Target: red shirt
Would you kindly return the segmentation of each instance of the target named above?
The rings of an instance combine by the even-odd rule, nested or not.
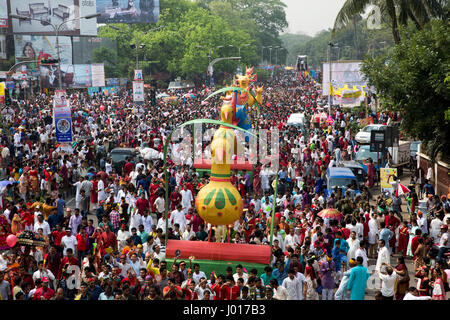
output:
[[[53,230],[52,235],[54,238],[54,244],[58,246],[61,246],[61,240],[66,234],[67,233],[63,230],[64,231],[54,231]]]
[[[118,248],[117,247],[117,240],[115,235],[113,232],[109,232],[109,235],[107,232],[103,232],[101,236],[103,248],[107,249],[105,248],[111,247],[114,249]]]
[[[125,162],[124,168],[124,172],[125,176],[128,176],[129,175],[132,170],[133,172],[134,165],[132,163],[128,162],[126,164]]]
[[[76,235],[77,243],[77,247],[78,251],[86,251],[88,248],[88,238],[87,234],[81,235],[83,234],[78,234]]]
[[[150,207],[150,205],[149,200],[140,198],[136,200],[136,204],[135,205],[137,209],[138,209],[140,214],[141,214]]]
[[[400,220],[394,216],[390,217],[389,215],[385,217],[385,221],[386,227],[387,228],[392,225],[394,226],[394,230],[395,229],[400,225]]]
[[[59,266],[59,271],[57,277],[59,279],[61,278],[62,274],[62,270],[66,264],[71,265],[75,265],[79,266],[79,262],[78,259],[72,256],[73,257],[69,259],[69,257],[65,256],[61,261],[60,268]]]
[[[224,300],[236,300],[239,298],[240,294],[240,288],[236,285],[232,287],[226,286],[223,287],[225,295],[224,296]]]
[[[214,292],[215,292],[215,297],[214,295],[213,300],[224,300],[224,296],[225,290],[224,292],[223,288],[221,289],[219,284],[216,283],[211,286],[211,287]]]
[[[191,290],[187,288],[183,290],[184,294],[185,294],[186,300],[198,300],[198,295],[195,291],[191,291]]]
[[[44,289],[44,287],[40,287],[40,288],[36,290],[34,295],[33,296],[33,300],[41,300],[42,295],[45,299],[46,300],[51,300],[49,299],[55,296],[55,294],[54,290],[48,287]]]

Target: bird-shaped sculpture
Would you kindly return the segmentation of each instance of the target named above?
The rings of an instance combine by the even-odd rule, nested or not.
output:
[[[234,223],[240,216],[243,208],[242,199],[237,189],[231,184],[230,179],[231,172],[230,167],[231,156],[236,153],[237,146],[236,137],[234,131],[231,127],[221,126],[215,133],[211,145],[211,154],[212,158],[211,165],[211,175],[210,182],[200,190],[196,198],[196,207],[199,214],[206,222],[215,225],[228,225]],[[231,96],[227,96],[223,101],[221,109],[221,121],[232,125],[233,113],[233,108],[231,102]]]

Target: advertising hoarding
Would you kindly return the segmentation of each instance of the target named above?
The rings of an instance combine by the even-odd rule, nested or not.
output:
[[[351,61],[349,62],[343,61],[339,62],[335,62],[331,63],[331,73],[332,85],[335,91],[341,88],[345,88],[345,84],[346,85],[353,90],[353,86],[356,86],[359,90],[363,86],[367,86],[366,82],[363,79],[362,74],[360,70],[362,62],[358,61]],[[329,94],[330,72],[329,63],[323,63],[323,80],[322,87],[324,96],[328,96]]]
[[[87,88],[97,86],[105,86],[104,73],[104,69],[103,64],[96,64],[92,65],[86,64],[63,64],[61,67],[62,88]],[[40,67],[41,83],[43,88],[58,88],[57,66],[50,66],[46,65]]]
[[[96,18],[89,19],[75,20],[74,19],[87,15],[96,13],[96,0],[9,0],[10,6],[10,13],[29,18],[24,20],[16,19],[11,19],[12,28],[14,33],[21,34],[49,35],[55,33],[54,29],[49,23],[56,26],[60,26],[59,30],[59,34],[64,35],[88,35],[97,36],[97,31]]]
[[[160,6],[159,5],[159,0],[97,0],[97,12],[102,15],[96,19],[98,23],[156,23],[159,19]]]
[[[21,35],[14,35],[15,53],[16,63],[24,61],[28,61],[46,59],[57,59],[56,36]],[[72,45],[70,37],[60,35],[59,40],[61,64],[72,64]],[[29,65],[31,69],[37,69],[37,66],[30,65]]]

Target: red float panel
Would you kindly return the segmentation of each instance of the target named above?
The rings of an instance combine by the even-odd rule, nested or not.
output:
[[[191,256],[193,256],[197,259],[204,260],[229,261],[241,261],[251,263],[270,264],[270,246],[266,245],[237,244],[221,243],[202,241],[169,240],[168,241],[166,251],[166,258],[173,258],[176,250],[180,250],[180,259],[187,259]]]

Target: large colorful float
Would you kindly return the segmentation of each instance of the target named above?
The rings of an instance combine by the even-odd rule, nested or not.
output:
[[[202,188],[196,197],[195,205],[200,216],[218,230],[226,228],[229,235],[229,229],[243,214],[242,198],[238,191],[230,182],[231,170],[253,170],[253,165],[249,161],[241,162],[231,160],[238,150],[237,146],[239,142],[236,138],[234,127],[236,126],[244,130],[250,130],[252,127],[249,115],[249,110],[256,105],[262,105],[262,95],[263,89],[258,87],[252,92],[251,83],[257,80],[252,68],[246,70],[246,75],[236,77],[237,87],[231,87],[226,90],[219,90],[215,94],[226,92],[226,96],[222,98],[222,103],[220,115],[222,124],[215,132],[211,144],[211,160],[202,159],[193,163],[196,169],[208,170],[210,174],[210,182]],[[270,246],[250,244],[235,244],[230,242],[228,236],[228,243],[224,243],[205,241],[195,241],[167,240],[166,257],[168,261],[172,260],[179,251],[179,259],[188,259],[194,255],[195,262],[200,264],[202,270],[207,274],[213,271],[225,274],[225,270],[230,264],[233,268],[240,263],[248,269],[255,268],[262,273],[264,268],[270,261]]]

